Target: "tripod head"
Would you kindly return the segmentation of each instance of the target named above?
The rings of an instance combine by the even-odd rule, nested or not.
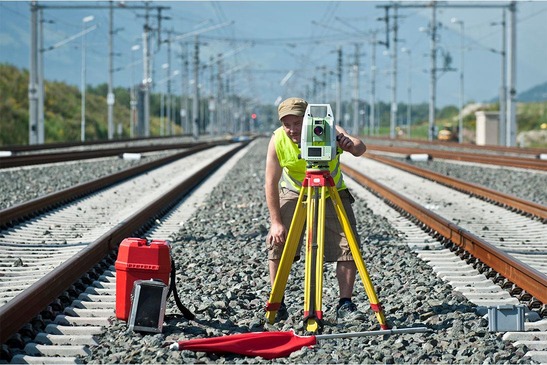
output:
[[[301,158],[306,160],[308,167],[328,167],[328,162],[335,158],[336,154],[335,123],[332,110],[330,104],[308,104],[304,116],[301,138]]]

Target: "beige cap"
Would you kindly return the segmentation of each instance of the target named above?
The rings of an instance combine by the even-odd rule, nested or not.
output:
[[[279,120],[288,115],[304,116],[306,108],[307,108],[308,104],[304,99],[300,98],[293,97],[285,100],[279,104],[278,108],[278,112]]]

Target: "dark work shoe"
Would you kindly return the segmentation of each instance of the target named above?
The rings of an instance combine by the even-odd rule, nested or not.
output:
[[[363,312],[358,311],[357,306],[351,301],[346,301],[337,305],[336,311],[337,315],[337,319],[343,319],[354,320],[358,319],[362,320],[366,318]]]
[[[276,321],[289,319],[288,318],[289,316],[287,308],[285,303],[283,302],[282,302],[278,311],[277,312],[276,317]]]

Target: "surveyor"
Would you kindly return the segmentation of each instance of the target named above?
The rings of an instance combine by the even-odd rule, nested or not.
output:
[[[304,99],[293,97],[282,101],[278,107],[278,115],[281,125],[273,134],[268,146],[265,173],[265,191],[271,226],[266,241],[268,252],[270,280],[273,287],[287,235],[299,196],[301,186],[305,176],[307,166],[306,161],[299,158],[302,127],[305,113],[308,104]],[[352,294],[357,270],[346,238],[329,197],[326,203],[324,246],[324,259],[328,262],[337,262],[336,273],[339,286],[339,302],[336,308],[337,318],[344,318],[359,313],[356,306],[352,301]],[[335,182],[342,202],[357,241],[360,240],[356,231],[356,221],[351,204],[354,200],[343,180],[339,159],[342,152],[346,151],[355,156],[361,156],[366,150],[365,144],[358,138],[350,135],[340,126],[336,124],[337,153],[335,159],[336,168],[329,171]],[[283,301],[277,313],[277,318],[286,319],[288,315],[285,303]],[[302,242],[301,236],[295,259],[299,259]]]

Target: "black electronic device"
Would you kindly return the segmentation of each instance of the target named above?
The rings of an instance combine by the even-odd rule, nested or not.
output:
[[[131,307],[128,322],[129,329],[135,331],[144,332],[161,333],[162,331],[166,307],[166,300],[169,288],[162,281],[156,280],[135,280],[131,298]]]

